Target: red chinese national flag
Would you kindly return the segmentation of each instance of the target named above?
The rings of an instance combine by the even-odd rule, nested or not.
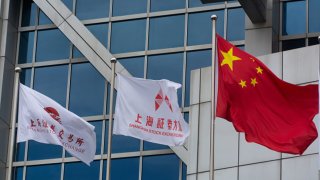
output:
[[[317,130],[313,121],[314,116],[318,113],[318,85],[297,86],[283,81],[277,77],[261,62],[256,58],[234,46],[219,36],[217,34],[217,48],[218,56],[219,78],[217,106],[217,116],[232,122],[235,128],[239,132],[244,132],[247,141],[257,143],[279,152],[295,154],[302,154],[305,150],[317,137]]]

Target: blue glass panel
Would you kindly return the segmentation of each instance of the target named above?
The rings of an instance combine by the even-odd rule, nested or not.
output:
[[[89,165],[91,166],[88,166],[82,162],[70,163],[66,163],[65,166],[64,176],[64,180],[76,180],[74,179],[81,180],[97,180],[99,179],[100,161],[94,161]]]
[[[85,56],[74,46],[73,47],[73,58],[80,58]]]
[[[178,15],[176,16],[170,16],[154,18],[150,19],[150,26],[149,49],[158,49],[167,48],[180,47],[184,45],[184,26],[185,22],[184,15]]]
[[[144,76],[144,57],[137,57],[133,58],[119,59],[119,63],[123,65],[128,71],[129,72],[135,77],[143,78]]]
[[[29,87],[31,84],[31,69],[22,69],[22,72],[20,74],[20,82],[25,85]]]
[[[54,23],[48,18],[46,14],[45,14],[41,11],[40,10],[39,17],[39,25],[52,24]]]
[[[191,8],[192,7],[207,6],[219,4],[223,4],[224,2],[225,1],[219,2],[205,3],[204,3],[200,0],[189,0],[189,7]]]
[[[98,24],[90,25],[86,26],[93,35],[107,48],[108,46],[108,23],[104,23],[106,24]],[[73,47],[73,58],[80,58],[85,56],[74,46]]]
[[[105,85],[105,81],[101,74],[97,72],[97,70],[89,63],[83,63],[81,64],[76,64],[72,65],[71,89],[70,90],[70,110],[76,114],[80,116],[102,115],[103,111],[103,104]]]
[[[169,54],[159,55],[149,56],[148,59],[148,63],[147,78],[150,79],[160,80],[161,79],[166,79],[182,84],[183,68],[183,53],[177,53],[173,54]],[[179,105],[181,105],[181,100],[182,92],[181,88],[179,89],[178,90],[178,97]]]
[[[228,12],[228,16],[227,35],[227,39],[230,41],[244,40],[245,28],[245,13],[243,9],[242,8],[239,8],[235,9],[229,9]]]
[[[111,52],[114,53],[120,53],[137,51],[141,51],[145,50],[146,27],[146,21],[145,19],[141,19],[139,20],[126,21],[120,22],[116,22],[112,24],[111,46]]]
[[[61,1],[65,3],[64,4],[68,7],[70,11],[73,11],[73,0],[63,0]]]
[[[320,1],[318,0],[309,0],[309,28],[309,32],[320,32]]]
[[[31,63],[32,61],[33,56],[34,38],[34,32],[21,32],[20,37],[19,53],[19,57],[18,62],[19,64],[26,63]]]
[[[49,180],[60,180],[61,164],[49,164],[51,165],[47,165],[33,166],[27,167],[26,176],[26,180],[44,180],[42,179]]]
[[[32,140],[30,140],[28,146],[28,160],[40,160],[44,159],[61,158],[62,156],[62,147],[57,145],[45,144],[36,142]]]
[[[183,162],[182,169],[182,180],[187,180],[187,177],[186,179],[187,175],[187,167]]]
[[[143,157],[143,163],[142,180],[178,180],[179,178],[179,160],[176,155],[162,155],[160,156],[155,156]]]
[[[292,39],[294,40],[290,40],[282,41],[282,51],[284,51],[298,48],[305,47],[305,39]]]
[[[113,135],[112,138],[112,153],[117,153],[128,152],[139,151],[140,149],[140,140],[135,138],[130,137],[121,135]]]
[[[24,0],[23,3],[23,8],[22,15],[21,26],[33,26],[35,25],[35,21],[36,17],[37,7],[35,3],[31,0]]]
[[[12,180],[23,180],[23,167],[17,167],[13,169]]]
[[[104,18],[109,16],[109,8],[110,0],[77,0],[76,3],[76,16],[81,20],[89,19]]]
[[[38,31],[37,48],[36,57],[36,61],[46,61],[51,60],[68,59],[69,57],[69,45],[70,45],[69,41],[59,29],[54,29],[50,30]]]
[[[92,34],[106,47],[107,47],[108,41],[108,23],[104,23],[106,24],[100,24],[88,25],[87,27]]]
[[[185,8],[185,0],[151,0],[151,10],[152,12],[159,11],[170,10],[177,9],[181,9]]]
[[[189,123],[189,113],[188,112],[183,114],[184,116],[184,120]]]
[[[190,103],[190,84],[191,70],[197,69],[205,67],[211,66],[212,57],[211,52],[211,50],[205,50],[203,51],[196,51],[187,53],[187,65],[186,69],[185,92],[185,107],[188,107]]]
[[[104,160],[103,163],[102,178],[102,180],[105,180],[106,178],[106,172],[107,164],[107,160]]]
[[[306,2],[304,1],[295,1],[291,2],[284,2],[283,5],[283,27],[282,34],[284,35],[301,34],[306,32]]]
[[[218,19],[216,26],[216,32],[222,36],[224,36],[224,10],[220,10],[218,11],[213,11],[201,13],[195,13],[189,14],[188,33],[188,45],[190,45],[211,44],[212,40],[212,22],[211,17],[213,14],[217,15]]]
[[[115,159],[111,161],[111,180],[138,180],[139,178],[139,158],[127,158],[125,159]]]
[[[113,16],[117,16],[128,15],[133,14],[146,13],[147,9],[147,0],[113,0]]]
[[[17,143],[15,144],[16,148],[15,155],[15,161],[24,161],[25,146],[25,142],[20,142],[22,143]]]
[[[35,69],[34,82],[34,89],[39,92],[51,98],[60,104],[65,107],[67,90],[68,70],[68,65],[63,65],[61,66],[56,66],[37,68]]]

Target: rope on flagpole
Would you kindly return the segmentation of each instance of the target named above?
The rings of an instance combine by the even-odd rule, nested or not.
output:
[[[15,70],[15,74],[14,87],[12,105],[11,117],[10,132],[10,136],[9,143],[8,156],[6,177],[7,180],[11,180],[12,172],[13,158],[15,139],[15,131],[16,119],[18,99],[19,77],[20,78],[21,69],[20,67],[16,67]]]
[[[114,93],[115,75],[115,70],[116,62],[117,62],[116,58],[111,58],[111,62],[112,74],[111,80],[110,97],[109,112],[109,116],[108,141],[107,161],[107,169],[106,180],[110,180],[110,179],[111,171],[110,173],[111,167],[111,153],[112,135],[112,131],[113,113],[113,99]]]
[[[216,83],[215,78],[216,78],[215,74],[216,62],[216,53],[215,55],[216,49],[216,23],[217,17],[216,15],[212,15],[211,17],[212,23],[212,73],[211,78],[212,76],[211,84],[212,82],[211,89],[211,131],[210,138],[211,136],[210,149],[210,179],[213,180],[214,180],[214,143],[215,121],[216,113],[215,115],[216,104],[216,100],[215,96],[216,92]]]

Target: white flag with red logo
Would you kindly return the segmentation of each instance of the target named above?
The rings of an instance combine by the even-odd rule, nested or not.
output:
[[[147,141],[170,146],[175,146],[182,145],[189,134],[189,126],[184,120],[178,104],[177,93],[177,89],[181,87],[181,85],[167,80],[149,80],[137,78],[125,77],[118,74],[117,79],[118,91],[115,112],[115,119],[113,131],[114,134],[119,134],[133,137]]]
[[[64,147],[66,151],[88,165],[93,161],[96,149],[96,135],[94,131],[94,126],[90,124],[78,116],[66,109],[50,98],[32,89],[27,87],[20,83],[19,94],[19,102],[18,125],[17,142],[23,142],[29,140],[33,140],[42,143],[59,145]]]

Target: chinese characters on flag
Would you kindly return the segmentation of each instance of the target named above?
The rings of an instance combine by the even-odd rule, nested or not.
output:
[[[184,120],[177,102],[177,90],[182,85],[166,80],[148,80],[136,78],[131,78],[118,75],[117,78],[118,91],[115,112],[115,121],[113,131],[114,134],[119,134],[133,137],[147,141],[172,146],[182,145],[189,134],[189,129],[188,125]]]
[[[317,130],[313,120],[314,116],[318,113],[318,84],[314,85],[300,86],[290,84],[279,79],[262,63],[256,58],[239,49],[217,35],[217,43],[218,65],[219,69],[218,80],[217,116],[232,122],[235,128],[239,132],[244,132],[247,141],[257,143],[279,152],[295,154],[302,154],[306,149],[317,137]]]
[[[96,149],[96,135],[94,131],[94,126],[93,126],[76,115],[66,109],[56,102],[40,93],[29,88],[20,83],[19,87],[19,102],[18,125],[17,142],[23,142],[29,140],[34,140],[41,143],[52,144],[63,146],[67,152],[82,161],[88,165],[93,161]]]

